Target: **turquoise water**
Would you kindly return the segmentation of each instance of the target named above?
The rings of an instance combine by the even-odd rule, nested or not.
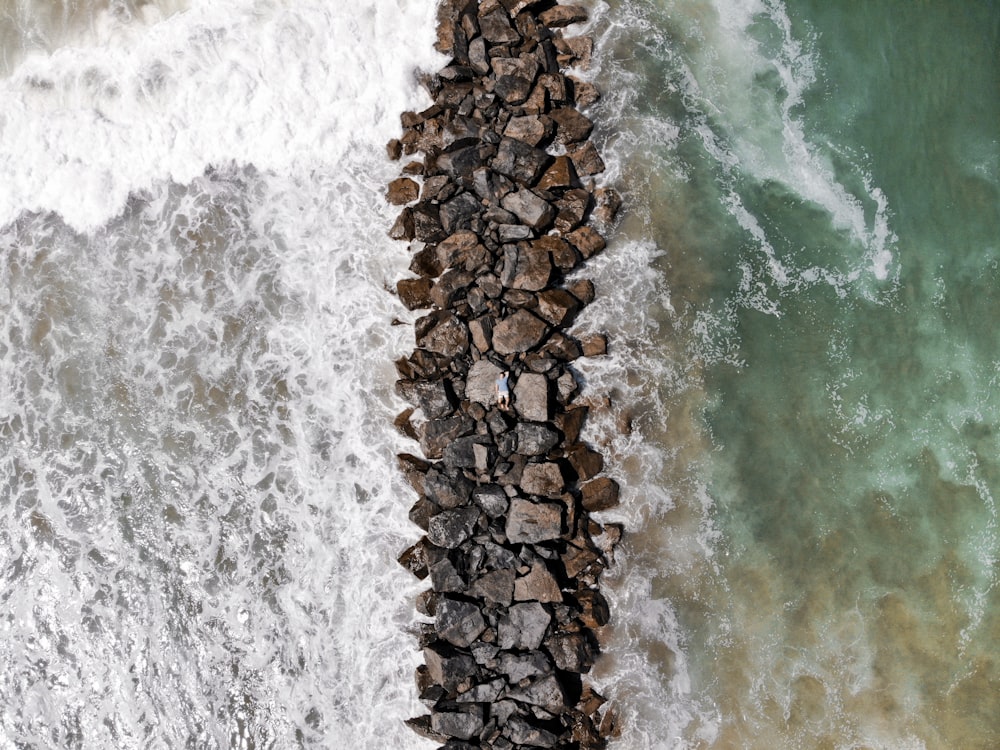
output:
[[[636,491],[627,521],[636,529],[617,593],[621,607],[644,613],[615,633],[615,666],[626,675],[618,689],[628,717],[622,747],[789,748],[994,748],[1000,746],[1000,599],[997,587],[1000,403],[1000,349],[996,322],[1000,317],[1000,2],[613,1],[599,21],[606,144],[628,193],[629,214],[618,231],[617,247],[647,247],[657,276],[648,299],[656,326],[629,341],[636,368],[656,375],[620,392],[644,441],[659,448],[660,461],[618,457]],[[646,684],[628,659],[637,655],[661,684]],[[646,708],[628,708],[634,695],[645,695]]]

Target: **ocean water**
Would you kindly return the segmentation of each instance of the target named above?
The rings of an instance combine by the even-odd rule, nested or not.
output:
[[[0,659],[0,748],[430,748],[401,723],[422,710],[413,685],[416,583],[393,560],[419,533],[405,518],[413,494],[393,469],[395,453],[415,446],[393,430],[395,358],[412,347],[411,315],[387,292],[408,266],[406,247],[385,237],[394,215],[381,196],[399,168],[384,157],[401,111],[425,106],[418,74],[438,68],[432,0],[360,0],[356,3],[262,0],[7,2],[0,17]],[[606,579],[614,613],[593,678],[622,719],[615,748],[1000,748],[1000,597],[997,586],[1000,399],[995,395],[1000,234],[1000,5],[993,1],[613,0],[589,3],[598,52],[588,76],[602,87],[595,137],[626,204],[607,251],[588,269],[601,294],[577,326],[612,334],[612,356],[578,364],[588,397],[600,403],[586,431],[624,487],[622,507],[607,515],[630,530]]]

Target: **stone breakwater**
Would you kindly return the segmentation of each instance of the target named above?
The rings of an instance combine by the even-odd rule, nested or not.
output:
[[[419,696],[431,713],[409,721],[414,730],[450,748],[601,748],[614,730],[614,717],[602,697],[583,681],[599,652],[598,634],[610,615],[598,582],[623,531],[616,524],[602,524],[589,515],[618,504],[619,485],[603,474],[603,457],[579,439],[587,412],[572,365],[576,358],[606,354],[605,336],[574,337],[568,330],[581,309],[595,298],[592,282],[571,273],[606,246],[599,229],[612,221],[621,201],[612,189],[594,189],[593,179],[605,166],[589,137],[593,123],[580,111],[599,98],[595,87],[564,72],[568,67],[586,68],[594,43],[565,29],[587,19],[585,9],[540,0],[446,0],[439,6],[438,47],[452,62],[424,82],[435,102],[426,112],[402,114],[403,135],[387,144],[391,159],[407,157],[402,176],[389,184],[388,201],[404,207],[389,234],[411,243],[413,277],[398,281],[399,300],[410,310],[430,310],[415,322],[416,350],[397,361],[399,395],[414,406],[398,415],[395,426],[419,443],[424,457],[401,453],[399,465],[419,495],[409,517],[427,533],[400,556],[400,563],[432,586],[417,601],[418,610],[432,619],[419,635],[425,661],[416,674]],[[510,371],[511,405],[501,409],[494,386],[503,371]]]

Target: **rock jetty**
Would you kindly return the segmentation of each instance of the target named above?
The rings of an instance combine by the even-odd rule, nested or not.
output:
[[[415,351],[397,361],[399,395],[413,406],[397,416],[396,427],[419,443],[423,455],[400,454],[399,466],[418,494],[409,516],[426,534],[400,556],[400,563],[432,586],[417,600],[418,611],[432,619],[419,635],[425,663],[415,674],[419,695],[431,713],[408,721],[414,730],[452,750],[467,748],[604,748],[615,721],[605,701],[583,679],[599,653],[598,633],[610,616],[598,582],[623,531],[618,525],[598,523],[590,514],[618,504],[619,486],[603,473],[604,457],[579,439],[587,413],[571,363],[580,357],[605,355],[608,341],[601,334],[576,339],[568,329],[596,292],[590,280],[567,276],[606,246],[596,228],[612,221],[621,201],[612,189],[594,189],[593,178],[605,167],[590,137],[593,123],[581,112],[600,96],[593,86],[563,71],[588,66],[594,42],[563,30],[588,18],[585,9],[544,0],[445,0],[440,4],[437,48],[452,61],[424,82],[435,102],[424,112],[402,114],[402,136],[388,143],[389,157],[407,162],[386,192],[389,203],[403,207],[389,234],[411,243],[413,277],[398,281],[398,297],[409,310],[428,310],[415,324]],[[512,396],[510,408],[498,406],[495,383],[508,370]]]

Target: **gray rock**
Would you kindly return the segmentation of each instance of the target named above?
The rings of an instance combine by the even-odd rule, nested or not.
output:
[[[502,224],[497,227],[498,240],[502,243],[518,242],[519,241],[530,239],[534,236],[534,232],[530,226],[522,224]]]
[[[565,671],[577,673],[587,673],[593,664],[596,654],[596,650],[584,633],[556,633],[545,639],[544,646],[552,656],[553,660],[558,668]]]
[[[418,347],[448,357],[455,357],[463,354],[468,350],[469,342],[469,332],[464,323],[455,315],[449,311],[442,310],[433,312],[417,320],[415,325],[416,343]]]
[[[539,71],[539,65],[535,60],[529,57],[519,58],[493,58],[492,67],[496,77],[494,92],[504,100],[507,104],[516,105],[522,104],[528,99]]]
[[[511,543],[534,543],[559,538],[562,533],[563,509],[562,504],[542,503],[535,503],[522,498],[513,498],[511,502],[506,521],[506,536]]]
[[[466,648],[486,629],[486,623],[478,607],[472,603],[453,599],[449,597],[443,597],[438,605],[438,611],[435,627],[438,634],[450,643],[461,648]]]
[[[545,246],[534,243],[520,243],[516,245],[509,245],[504,248],[504,263],[500,281],[507,287],[532,291],[537,291],[545,288],[552,274],[552,266],[550,253]]]
[[[553,666],[548,657],[540,651],[532,651],[525,654],[518,654],[507,652],[500,653],[498,670],[507,676],[508,682],[516,684],[524,679],[552,674]]]
[[[506,685],[502,679],[498,678],[488,682],[477,685],[467,691],[462,693],[456,698],[456,702],[461,703],[479,703],[488,704],[492,703],[497,699]]]
[[[437,242],[445,238],[446,234],[441,226],[439,207],[435,204],[427,202],[419,202],[410,209],[413,224],[414,236],[417,240],[428,243]]]
[[[429,541],[440,547],[451,549],[455,548],[471,536],[480,513],[479,509],[475,507],[465,507],[452,510],[442,511],[430,519],[427,535]]]
[[[493,169],[497,172],[510,178],[524,185],[531,186],[537,183],[539,179],[552,159],[545,151],[535,148],[524,142],[516,139],[504,137],[502,138],[492,163]]]
[[[553,133],[553,123],[551,119],[545,116],[531,116],[512,117],[508,123],[504,131],[505,136],[517,139],[536,147]]]
[[[396,385],[397,393],[408,402],[419,406],[421,410],[428,419],[436,419],[447,416],[454,411],[450,392],[445,382],[438,380],[419,380],[415,381],[405,380],[399,380]]]
[[[452,509],[465,504],[469,499],[475,486],[470,480],[459,474],[454,475],[441,471],[436,466],[425,473],[423,484],[424,492],[428,498],[444,509]]]
[[[485,75],[489,73],[490,69],[490,64],[487,49],[486,40],[482,37],[477,37],[470,42],[469,47],[469,58],[470,66],[474,71],[480,75]]]
[[[465,740],[478,736],[485,726],[485,707],[479,704],[464,704],[454,710],[445,712],[439,709],[431,714],[431,726],[433,731],[445,736]]]
[[[515,450],[524,455],[531,456],[544,455],[560,442],[558,434],[543,424],[520,422],[516,428],[517,441]]]
[[[504,726],[504,731],[507,738],[516,745],[544,748],[552,748],[556,746],[558,740],[557,736],[547,730],[534,726],[525,719],[519,716],[512,716]]]
[[[485,485],[475,489],[472,494],[473,501],[482,508],[485,513],[492,518],[497,518],[501,516],[506,512],[509,505],[508,497],[501,487],[494,485]]]
[[[484,39],[493,44],[507,44],[521,42],[521,37],[510,23],[510,18],[503,8],[498,8],[484,15],[479,20],[480,31]]]
[[[557,498],[562,495],[565,487],[565,482],[560,465],[553,462],[544,462],[540,463],[531,463],[526,465],[522,473],[520,485],[523,491],[528,494],[551,498]]]
[[[501,373],[501,369],[489,361],[481,358],[473,364],[466,377],[466,385],[465,396],[468,400],[488,407],[494,405],[497,400],[495,388],[496,381]]]
[[[431,565],[429,569],[433,592],[464,593],[468,588],[468,583],[462,576],[451,559],[444,557]]]
[[[518,649],[523,650],[534,650],[538,649],[544,638],[547,628],[551,621],[551,617],[542,605],[536,602],[512,605],[500,619],[498,626],[498,644],[502,650]]]
[[[472,435],[465,437],[458,438],[445,447],[442,453],[442,458],[444,465],[452,469],[472,469],[477,468],[476,446],[488,446],[492,451],[492,455],[495,461],[496,450],[491,437],[480,435]]]
[[[503,355],[525,352],[539,345],[544,339],[548,331],[548,325],[542,320],[525,309],[519,309],[512,315],[495,324],[493,331],[492,340],[494,349],[498,354]]]
[[[550,419],[549,404],[549,381],[544,375],[533,373],[524,373],[518,379],[514,388],[514,404],[518,413],[523,419],[536,422],[546,422]]]
[[[468,588],[471,595],[480,597],[488,602],[492,602],[507,607],[512,603],[515,576],[515,572],[511,569],[502,569],[488,572],[481,576]]]
[[[545,603],[557,603],[563,600],[562,593],[556,580],[543,561],[539,560],[533,564],[528,574],[516,580],[514,587],[514,601],[537,601]]]
[[[431,290],[430,295],[432,302],[440,308],[447,308],[452,306],[453,301],[464,296],[470,286],[474,281],[474,276],[466,270],[453,268],[444,272]]]
[[[468,230],[472,225],[473,218],[479,215],[482,209],[479,199],[472,193],[463,193],[441,205],[439,214],[442,228],[449,235],[460,230]]]
[[[538,232],[544,231],[552,222],[556,215],[556,209],[539,195],[530,189],[523,189],[505,196],[501,201],[503,208],[515,214],[522,222]]]
[[[425,456],[430,459],[436,459],[440,458],[445,447],[454,440],[472,431],[475,427],[475,422],[463,415],[458,415],[442,419],[430,420],[422,426],[420,444]]]
[[[566,695],[561,685],[555,675],[548,675],[533,680],[528,685],[508,691],[507,697],[526,703],[538,706],[552,713],[560,714],[566,705]]]
[[[451,694],[463,686],[469,686],[477,672],[477,666],[472,657],[466,654],[461,654],[444,642],[437,642],[423,648],[424,660],[427,666],[430,676],[434,683],[443,687]]]

